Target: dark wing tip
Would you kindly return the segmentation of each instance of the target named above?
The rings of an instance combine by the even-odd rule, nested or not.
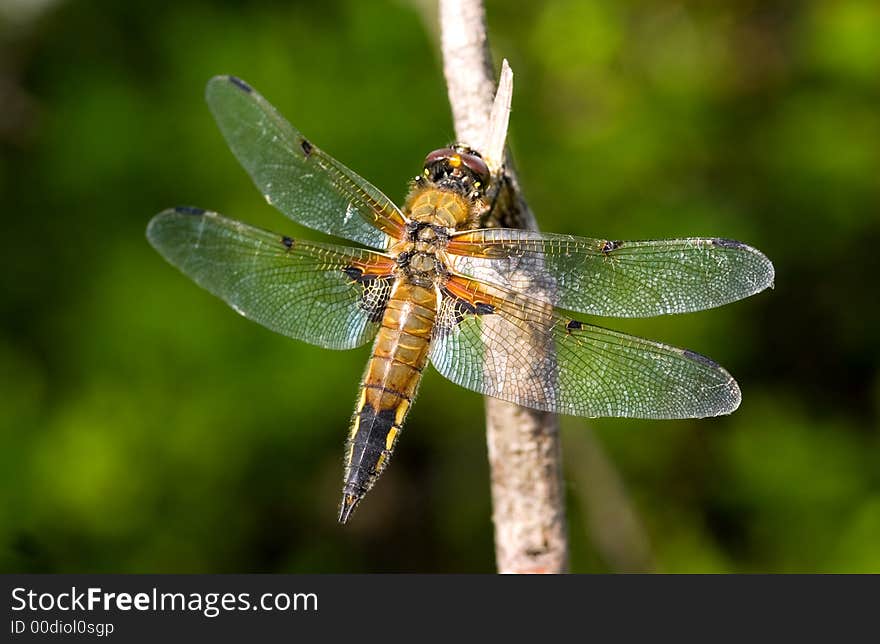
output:
[[[199,216],[205,214],[205,210],[198,207],[192,206],[178,206],[173,208],[173,212],[180,214],[190,215],[195,216]]]
[[[729,239],[725,238],[713,238],[711,241],[714,246],[724,248],[734,248],[741,249],[750,248],[748,245],[736,240]]]
[[[253,88],[240,78],[230,75],[226,77],[228,81],[243,91],[247,93],[253,93]]]
[[[767,288],[774,288],[775,284],[775,268],[772,262],[760,251],[755,248],[737,240],[722,238],[715,238],[711,240],[712,245],[718,248],[726,248],[733,249],[750,253],[756,257],[761,266],[763,273],[760,280],[754,284],[754,289],[751,294],[757,293]]]
[[[713,360],[701,354],[688,349],[683,349],[683,356],[689,359],[693,360],[713,369],[723,369],[720,365]]]
[[[206,85],[205,93],[209,101],[213,95],[218,94],[223,95],[224,92],[228,92],[230,87],[235,91],[243,92],[245,94],[255,94],[254,89],[248,84],[240,78],[230,75],[218,75],[211,78]]]
[[[699,417],[727,415],[736,410],[740,406],[742,395],[738,383],[723,367],[713,360],[701,354],[688,349],[682,349],[683,357],[701,364],[721,376],[727,378],[727,382],[710,387],[706,393],[713,401],[711,407],[699,415]]]

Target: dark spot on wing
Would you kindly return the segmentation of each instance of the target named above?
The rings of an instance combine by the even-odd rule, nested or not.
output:
[[[229,76],[229,81],[240,89],[248,93],[252,93],[253,89],[244,81],[234,76]]]
[[[363,282],[363,270],[352,266],[350,266],[343,269],[343,270],[350,279],[355,282]]]
[[[623,243],[622,241],[613,241],[607,240],[602,243],[600,250],[603,253],[609,253],[621,247]]]
[[[468,315],[488,315],[495,313],[495,308],[490,304],[482,302],[477,302],[476,304],[472,304],[456,296],[446,289],[443,289],[443,294],[452,300],[452,310],[454,314],[454,325],[460,325]]]
[[[362,269],[353,266],[349,266],[342,269],[352,282],[360,284],[363,288],[359,304],[360,309],[367,313],[370,322],[377,323],[381,321],[390,296],[393,277],[387,276],[365,275]]]
[[[566,330],[569,332],[576,330],[581,330],[583,327],[583,323],[579,321],[575,320],[570,320],[566,326]]]
[[[174,207],[174,211],[180,214],[184,214],[197,216],[202,215],[206,212],[205,210],[197,207],[191,206],[179,206],[175,208]]]
[[[707,357],[701,354],[695,352],[688,349],[683,349],[683,355],[687,358],[703,364],[714,369],[721,369],[720,365],[714,361]]]
[[[285,247],[289,249],[293,248],[293,247],[295,243],[293,239],[287,236],[282,237],[282,242]]]
[[[361,281],[364,287],[359,306],[363,310],[368,314],[368,320],[373,323],[379,323],[382,319],[390,297],[393,279],[386,277],[369,277]]]
[[[712,244],[717,247],[724,248],[735,248],[739,249],[743,248],[747,248],[747,245],[735,240],[721,238],[711,239]]]
[[[300,143],[301,148],[306,158],[309,157],[313,149],[312,145],[307,139],[303,138]]]

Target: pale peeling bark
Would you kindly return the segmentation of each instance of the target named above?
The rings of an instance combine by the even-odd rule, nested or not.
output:
[[[567,571],[568,552],[558,419],[555,415],[522,407],[487,397],[486,410],[488,453],[490,465],[497,568],[501,573],[558,573]],[[485,138],[496,85],[488,44],[484,9],[481,0],[440,0],[439,4],[444,71],[458,140],[479,149]],[[502,196],[501,223],[506,226],[537,230],[534,217],[523,199],[508,155],[506,159],[507,177]]]

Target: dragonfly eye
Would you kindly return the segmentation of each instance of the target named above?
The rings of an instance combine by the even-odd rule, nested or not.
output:
[[[436,180],[445,175],[452,174],[459,175],[463,173],[471,176],[475,186],[485,185],[489,182],[490,174],[486,164],[477,152],[466,146],[459,144],[453,147],[442,148],[431,152],[427,155],[424,165],[426,176],[432,176]]]
[[[461,154],[460,158],[462,163],[475,175],[475,186],[488,184],[490,176],[490,172],[488,167],[484,160],[474,151]]]
[[[457,154],[453,148],[448,147],[435,150],[429,153],[426,157],[424,163],[426,170],[431,166],[440,161],[446,161]]]

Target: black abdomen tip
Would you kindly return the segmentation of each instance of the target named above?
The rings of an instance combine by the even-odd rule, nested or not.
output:
[[[338,520],[340,524],[346,524],[354,512],[364,495],[344,492],[339,511]]]
[[[234,76],[230,75],[228,78],[230,82],[236,86],[240,89],[250,94],[253,90],[246,82]]]

